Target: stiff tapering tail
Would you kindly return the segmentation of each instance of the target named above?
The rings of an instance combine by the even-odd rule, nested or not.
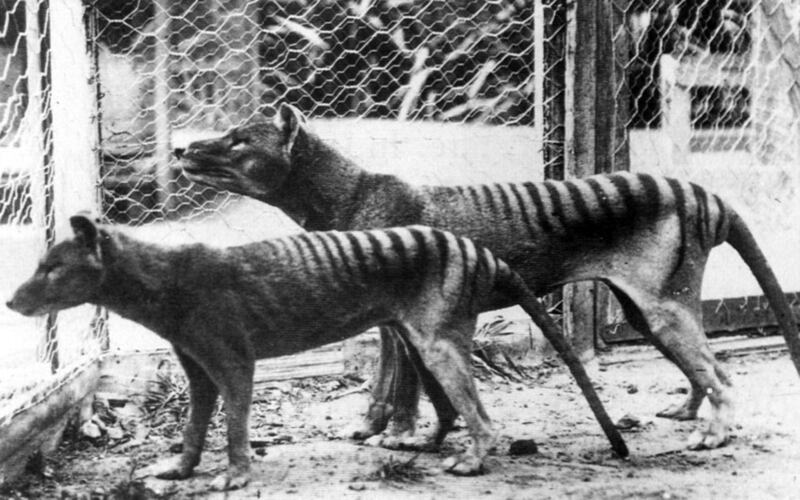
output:
[[[532,293],[519,276],[500,261],[498,276],[498,287],[525,310],[540,328],[545,336],[559,354],[569,369],[585,397],[592,411],[611,444],[612,448],[619,457],[624,458],[629,455],[629,451],[623,438],[607,413],[584,367],[570,345],[536,296]]]
[[[800,375],[800,333],[798,329],[797,320],[794,316],[784,293],[766,258],[749,229],[743,220],[736,212],[728,208],[729,230],[726,240],[739,254],[751,270],[763,291],[777,320],[787,344],[791,357],[796,369]]]

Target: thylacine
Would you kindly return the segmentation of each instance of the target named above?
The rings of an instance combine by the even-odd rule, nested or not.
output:
[[[45,255],[31,279],[20,286],[7,306],[25,315],[40,315],[88,302],[103,306],[147,327],[171,342],[189,380],[190,408],[180,457],[157,466],[159,478],[187,478],[199,461],[209,421],[219,394],[224,398],[227,417],[229,468],[212,482],[213,489],[239,488],[249,481],[248,422],[255,360],[298,352],[358,334],[372,325],[391,323],[397,329],[437,410],[440,425],[431,438],[436,445],[444,438],[459,413],[465,418],[473,443],[463,456],[449,458],[444,465],[456,474],[473,474],[482,470],[482,462],[494,439],[491,423],[478,398],[470,371],[471,340],[478,311],[502,301],[517,302],[532,315],[570,368],[618,455],[627,456],[625,444],[603,407],[582,366],[536,298],[506,264],[468,240],[421,226],[380,231],[309,233],[224,249],[213,249],[199,244],[170,248],[141,242],[80,215],[71,218],[75,238],[57,244]]]
[[[658,413],[663,417],[692,420],[705,396],[712,402],[713,417],[707,429],[693,434],[688,444],[692,448],[716,447],[726,443],[732,407],[728,380],[710,350],[702,328],[700,300],[701,281],[709,251],[725,241],[738,251],[761,285],[786,339],[794,364],[800,372],[800,336],[789,305],[765,258],[740,216],[717,196],[690,182],[648,175],[625,173],[595,176],[575,181],[448,187],[414,187],[393,176],[368,173],[305,129],[303,116],[291,106],[281,106],[273,122],[259,122],[236,127],[218,139],[193,142],[183,153],[185,174],[197,182],[247,195],[278,207],[308,230],[346,230],[418,224],[441,228],[472,239],[508,262],[536,294],[543,294],[564,283],[595,278],[608,284],[622,305],[629,322],[682,370],[692,385],[686,401]],[[396,410],[396,433],[411,429],[417,401],[413,370],[395,341],[382,329],[382,360],[373,393],[373,401],[362,436],[385,428],[389,410]]]

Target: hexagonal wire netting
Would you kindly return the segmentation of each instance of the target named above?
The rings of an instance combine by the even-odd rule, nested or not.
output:
[[[800,3],[782,0],[755,0],[652,1],[611,0],[617,80],[615,113],[618,126],[623,130],[616,152],[616,167],[686,178],[723,195],[744,217],[754,231],[786,291],[800,291],[800,268],[797,257],[800,239],[796,221],[800,218],[800,81]],[[716,298],[762,295],[760,290],[741,260],[725,247],[712,253],[702,296]],[[761,300],[739,299],[733,302],[721,301],[706,310],[706,324],[758,323],[757,318],[769,316],[768,308]],[[792,301],[800,303],[796,293]]]
[[[370,131],[379,138],[398,133],[425,140],[418,153],[424,157],[434,143],[447,144],[453,137],[427,137],[449,133],[460,139],[457,127],[414,131],[414,126],[394,127],[390,121],[428,120],[440,122],[544,127],[551,100],[560,93],[545,82],[563,79],[544,64],[564,58],[562,53],[542,57],[538,73],[534,48],[535,26],[541,27],[541,51],[564,31],[553,24],[559,12],[539,3],[541,23],[535,23],[533,1],[457,2],[425,1],[282,1],[210,0],[171,2],[157,0],[134,2],[99,1],[94,4],[99,62],[105,183],[107,216],[136,223],[187,209],[186,184],[169,171],[169,146],[186,142],[190,137],[219,132],[261,114],[270,114],[277,103],[290,102],[321,123],[319,133],[335,140]],[[542,133],[505,128],[509,138],[527,137],[527,147],[511,146],[512,151],[492,150],[493,163],[507,167],[523,153],[541,157]],[[394,156],[379,153],[385,143],[379,140],[377,145],[351,145],[356,155],[369,158],[368,167],[376,168]],[[479,166],[488,154],[483,152],[465,168],[463,151],[456,160],[468,178],[470,167],[478,166],[485,176],[495,165]],[[409,170],[411,162],[382,168]],[[331,123],[330,119],[361,119],[361,124],[348,120]],[[373,137],[364,136],[360,142],[368,144]],[[504,132],[492,129],[487,137]]]
[[[123,224],[140,237],[166,243],[193,241],[228,245],[299,230],[289,219],[268,206],[192,185],[177,173],[170,148],[213,134],[260,114],[270,115],[276,103],[289,102],[303,110],[319,133],[369,168],[396,173],[416,182],[478,182],[505,177],[518,180],[563,175],[565,11],[558,2],[527,1],[457,2],[392,0],[375,2],[219,0],[118,2],[114,0],[46,2],[42,0],[0,0],[0,169],[0,229],[3,233],[3,295],[8,296],[34,268],[38,256],[53,243],[58,220],[65,221],[64,205],[92,209],[93,188],[83,181],[81,192],[62,189],[77,175],[97,184],[101,216],[109,223]],[[115,316],[99,322],[91,307],[31,321],[5,309],[0,314],[5,351],[0,358],[0,406],[3,419],[26,407],[44,389],[63,382],[68,371],[110,349],[147,348],[160,345],[156,337]],[[80,93],[95,93],[98,110],[85,112],[85,123],[70,123],[71,111],[80,106],[68,88],[54,87],[51,66],[53,47],[51,25],[63,27],[56,33],[61,79],[89,83]],[[89,46],[94,56],[93,74],[83,79],[77,65],[88,40],[67,37],[90,32]],[[57,153],[80,151],[55,165],[52,143],[60,141]],[[96,125],[99,147],[86,134]],[[99,173],[86,158],[98,159]],[[114,333],[109,344],[105,325]]]
[[[0,236],[2,240],[0,247],[0,294],[5,302],[16,288],[32,273],[41,254],[55,241],[56,195],[62,198],[72,193],[55,193],[54,148],[55,141],[54,112],[52,13],[49,2],[37,0],[5,0],[0,3]],[[17,412],[36,402],[32,395],[56,390],[70,377],[79,373],[100,354],[105,343],[94,322],[94,307],[85,307],[44,318],[26,318],[3,307],[0,311],[0,343],[3,347],[0,357],[0,423],[4,423]],[[73,22],[71,33],[78,33],[76,48],[85,51],[86,43],[82,21]],[[69,39],[68,29],[58,35],[61,41]],[[69,23],[72,19],[67,16],[58,20]]]
[[[270,115],[276,104],[288,101],[307,113],[316,132],[370,169],[395,173],[417,183],[468,183],[564,176],[565,128],[570,108],[565,106],[566,2],[521,0],[474,1],[400,0],[369,1],[143,0],[132,2],[97,0],[87,7],[91,46],[96,54],[95,81],[99,110],[101,215],[109,222],[128,225],[140,237],[168,243],[195,240],[223,246],[297,230],[293,223],[268,206],[192,185],[178,174],[170,148],[212,135],[259,114]],[[789,0],[611,1],[617,79],[616,116],[622,140],[617,148],[617,166],[693,179],[726,196],[750,222],[786,288],[800,290],[795,256],[797,233],[790,230],[798,212],[796,155],[798,143],[798,8]],[[2,152],[5,165],[32,166],[3,171],[0,214],[11,252],[33,258],[53,239],[49,145],[55,133],[48,122],[49,109],[47,9],[30,0],[32,22],[25,22],[25,1],[4,0],[2,43]],[[89,355],[104,346],[88,333],[67,343],[60,318],[57,331],[44,325],[33,326],[23,354],[50,372],[64,365],[70,350]],[[750,282],[731,281],[728,277],[749,274],[738,262],[713,258],[704,293],[720,297],[757,293]],[[111,318],[112,348],[144,347],[155,338],[116,318]],[[0,366],[28,366],[18,357]],[[22,277],[21,266],[10,266],[8,275]]]
[[[100,0],[92,8],[100,96],[103,200],[103,215],[111,221],[131,225],[133,233],[162,242],[198,240],[213,244],[227,245],[297,230],[296,226],[272,207],[190,184],[177,170],[169,148],[183,146],[193,139],[215,135],[258,115],[271,116],[278,103],[292,103],[310,117],[312,129],[369,169],[393,173],[419,183],[472,183],[502,179],[527,180],[563,174],[563,72],[565,11],[560,3],[525,0],[467,1],[290,1],[216,0],[123,2]]]

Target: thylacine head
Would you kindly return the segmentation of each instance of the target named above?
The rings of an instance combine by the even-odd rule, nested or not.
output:
[[[102,258],[103,248],[113,237],[104,229],[96,225],[92,219],[85,215],[75,215],[69,219],[75,236],[57,244],[43,257],[31,278],[19,287],[13,296],[7,303],[8,307],[26,316],[41,315],[76,306],[96,300],[105,276],[105,269]]]
[[[305,145],[308,135],[305,116],[292,105],[282,104],[271,122],[258,117],[245,124],[232,128],[222,137],[191,142],[185,149],[175,149],[175,155],[182,160],[181,167],[188,178],[194,182],[228,190],[269,202],[273,194],[280,189],[291,171],[293,150],[301,144]]]

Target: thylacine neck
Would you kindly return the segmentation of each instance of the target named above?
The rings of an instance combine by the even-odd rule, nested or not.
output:
[[[366,196],[365,186],[369,186],[373,189],[380,184],[389,181],[399,184],[403,182],[392,176],[368,172],[311,133],[300,136],[293,149],[292,158],[292,173],[287,180],[284,191],[287,197],[296,202],[300,199],[303,206],[300,210],[305,218],[304,228],[311,230],[345,230],[353,228],[353,220],[360,197]]]
[[[103,257],[106,273],[95,304],[105,307],[121,316],[141,324],[167,339],[175,329],[174,324],[180,321],[179,313],[181,309],[179,304],[183,297],[174,290],[181,268],[175,265],[182,261],[179,255],[183,247],[172,249],[135,240],[119,233],[114,233],[116,242],[110,245]]]

